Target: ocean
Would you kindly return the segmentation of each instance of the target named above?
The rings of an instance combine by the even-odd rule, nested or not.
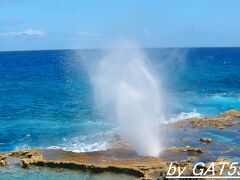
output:
[[[105,50],[96,49],[98,50],[66,50],[30,51],[0,52],[0,151],[8,151],[18,149],[41,148],[59,148],[72,151],[88,151],[106,149],[105,145],[109,136],[118,131],[118,127],[113,121],[105,120],[104,115],[99,112],[95,106],[91,81],[89,74],[89,68],[102,57]],[[162,80],[161,85],[164,89],[164,93],[160,95],[166,97],[164,104],[167,112],[166,119],[173,121],[183,118],[195,116],[204,116],[215,115],[224,111],[232,109],[240,109],[240,48],[172,48],[167,49],[141,49],[147,56],[157,76]]]

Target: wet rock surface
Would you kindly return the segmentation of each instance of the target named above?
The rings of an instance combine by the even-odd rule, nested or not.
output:
[[[179,153],[186,152],[190,154],[202,154],[204,151],[204,149],[202,148],[188,146],[184,147],[173,147],[166,150],[174,153]]]
[[[9,166],[8,165],[7,157],[3,155],[1,155],[0,158],[0,166],[7,167],[5,166]]]
[[[240,121],[236,118],[240,118],[240,112],[236,110],[229,110],[231,111],[227,111],[216,116],[207,117],[201,118],[197,117],[188,119],[181,120],[176,122],[177,123],[171,123],[166,126],[168,126],[182,128],[186,127],[199,128],[209,127],[213,127],[221,129],[224,129],[228,127],[234,126],[238,126],[240,125]]]
[[[114,137],[110,142],[112,149],[102,151],[77,153],[54,149],[38,149],[8,152],[4,152],[0,153],[0,166],[8,166],[8,157],[16,157],[20,158],[21,167],[26,169],[31,166],[36,166],[52,168],[62,168],[75,170],[88,171],[94,173],[101,173],[105,172],[122,173],[133,175],[137,178],[148,179],[155,178],[163,179],[166,175],[171,161],[175,166],[187,168],[183,175],[191,175],[193,164],[199,161],[203,161],[207,163],[214,162],[230,162],[230,160],[226,160],[224,156],[234,155],[238,157],[240,148],[238,143],[233,143],[228,137],[234,137],[238,138],[240,121],[239,122],[240,112],[235,110],[231,110],[215,116],[202,118],[192,118],[183,120],[165,125],[168,128],[183,136],[182,137],[178,137],[173,140],[170,138],[166,140],[167,147],[162,152],[159,157],[146,157],[138,155],[131,146],[126,145],[122,139],[118,136]],[[216,172],[218,172],[220,168],[216,168]],[[208,165],[204,167],[206,171]],[[228,145],[224,145],[222,141]],[[227,136],[220,136],[223,134]],[[207,136],[204,135],[208,132]]]
[[[210,144],[212,141],[212,140],[213,139],[209,138],[202,137],[198,140],[202,143]]]

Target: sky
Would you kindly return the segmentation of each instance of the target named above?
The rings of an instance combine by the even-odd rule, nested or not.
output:
[[[153,48],[164,47],[240,47],[240,0],[45,0],[0,0],[0,51],[58,49],[93,48],[105,48],[112,47],[115,41],[122,40],[127,40],[135,42],[141,47]]]

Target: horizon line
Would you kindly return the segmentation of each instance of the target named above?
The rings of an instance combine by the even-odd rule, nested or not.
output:
[[[102,47],[104,48],[67,48],[51,49],[31,49],[15,50],[0,50],[0,53],[5,52],[20,52],[37,51],[59,51],[63,50],[61,51],[67,50],[65,51],[70,50],[96,50],[113,49],[118,49],[120,48],[116,48],[112,47],[114,48]],[[200,48],[198,49],[203,48],[201,49],[208,48],[240,48],[240,46],[200,46],[186,47],[184,46],[180,47],[176,47],[172,46],[170,47],[143,47],[139,49],[195,49]]]

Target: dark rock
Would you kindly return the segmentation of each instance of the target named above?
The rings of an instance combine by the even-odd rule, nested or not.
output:
[[[210,138],[206,138],[202,137],[202,139],[201,137],[199,141],[202,143],[206,143],[208,144],[212,143],[212,139]]]

